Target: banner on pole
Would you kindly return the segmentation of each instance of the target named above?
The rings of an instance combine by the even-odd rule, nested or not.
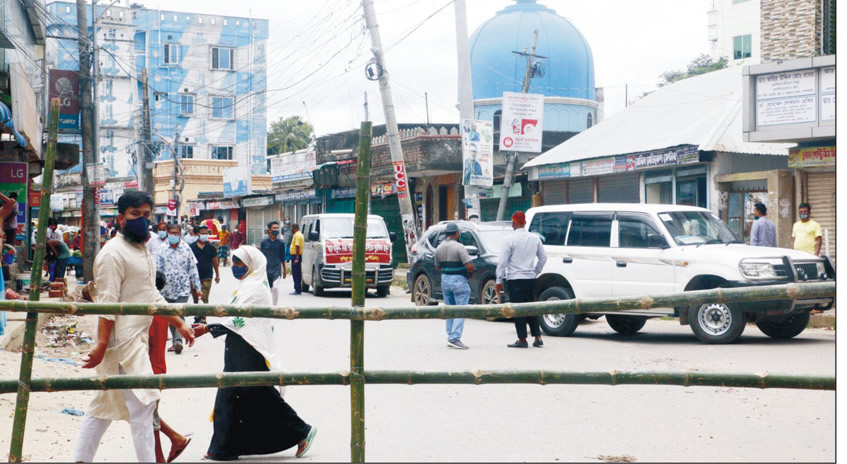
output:
[[[501,151],[531,152],[538,153],[542,152],[542,137],[543,127],[542,123],[544,103],[544,96],[540,94],[529,94],[509,92],[504,92],[503,96],[501,126],[499,146]]]
[[[488,187],[493,186],[493,122],[487,121],[464,119],[462,125],[463,185],[472,185]]]

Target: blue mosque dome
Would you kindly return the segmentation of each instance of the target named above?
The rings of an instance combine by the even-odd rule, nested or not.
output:
[[[516,0],[515,4],[506,7],[480,26],[472,35],[470,41],[472,76],[474,99],[501,98],[504,91],[521,92],[526,68],[526,57],[511,52],[531,49],[534,31],[539,30],[536,53],[547,58],[539,59],[541,74],[532,79],[530,93],[542,93],[546,96],[567,97],[590,100],[595,100],[594,68],[592,52],[586,40],[574,25],[551,9],[533,0]]]

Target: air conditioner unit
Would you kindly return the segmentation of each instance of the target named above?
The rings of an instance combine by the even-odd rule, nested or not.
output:
[[[194,137],[183,137],[183,143],[192,144],[193,144],[196,142],[196,138]]]

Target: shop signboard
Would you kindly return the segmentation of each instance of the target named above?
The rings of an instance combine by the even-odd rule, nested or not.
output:
[[[699,162],[699,154],[698,147],[693,145],[685,145],[687,146],[677,147],[632,155],[627,155],[627,171],[653,168],[686,164],[690,164]]]
[[[276,183],[307,179],[312,179],[312,172],[316,167],[316,152],[310,149],[308,150],[302,150],[286,155],[271,158],[270,163],[272,182]]]
[[[560,163],[547,165],[543,165],[535,167],[532,172],[535,172],[535,178],[530,180],[540,180],[564,178],[570,177],[571,163]]]
[[[378,183],[371,185],[371,196],[385,197],[397,193],[393,183]]]
[[[493,185],[493,123],[489,121],[466,119],[462,120],[462,144],[463,166],[462,184],[489,187]]]
[[[241,207],[259,207],[272,205],[274,202],[274,196],[260,196],[262,197],[257,197],[243,198],[241,201]]]
[[[49,77],[49,99],[59,98],[60,104],[58,130],[62,133],[80,133],[80,96],[78,71],[51,69],[48,71]]]
[[[836,146],[829,146],[827,147],[818,147],[796,148],[789,149],[789,154],[788,167],[793,168],[826,167],[831,167],[835,166]]]
[[[13,192],[17,193],[17,218],[18,228],[16,240],[25,240],[26,238],[23,234],[24,226],[29,223],[26,218],[28,197],[28,163],[7,162],[0,163],[0,191],[7,196]]]
[[[316,191],[313,188],[308,190],[302,190],[279,193],[275,194],[275,199],[280,202],[287,201],[305,200],[312,199],[317,197]]]
[[[582,163],[583,167],[583,176],[589,176],[607,174],[614,172],[615,164],[615,157],[606,157],[608,158],[603,158],[587,160]]]
[[[356,188],[344,188],[342,189],[336,189],[332,190],[331,195],[330,195],[332,199],[344,199],[355,198],[356,194]]]
[[[834,66],[830,67],[821,68],[820,72],[821,80],[821,104],[821,121],[835,121],[836,105],[836,82],[835,80],[836,70]]]
[[[543,94],[535,94],[504,92],[503,97],[499,146],[501,151],[508,151],[540,153],[542,149],[543,118],[544,98]]]
[[[251,170],[249,166],[237,166],[231,168],[225,169],[223,173],[223,189],[224,197],[245,196],[251,192]]]
[[[756,77],[756,125],[760,127],[789,124],[806,123],[814,123],[817,119],[817,73],[815,69],[806,69],[760,75]]]

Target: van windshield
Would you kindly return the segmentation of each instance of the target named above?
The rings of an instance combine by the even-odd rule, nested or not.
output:
[[[322,220],[323,235],[327,238],[340,239],[354,239],[354,219],[351,217],[330,217]],[[378,219],[368,219],[367,228],[367,239],[377,239],[388,238],[388,233],[385,224]]]

